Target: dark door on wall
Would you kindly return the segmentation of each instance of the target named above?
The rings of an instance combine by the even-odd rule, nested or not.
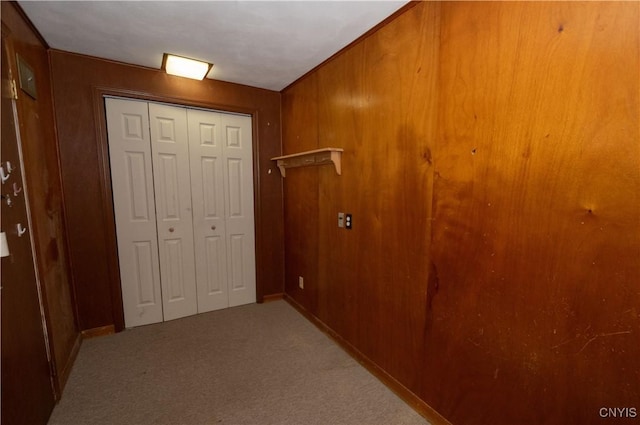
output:
[[[3,425],[26,424],[46,424],[54,405],[54,395],[51,378],[51,370],[44,333],[42,316],[27,216],[27,209],[20,166],[20,160],[14,115],[15,107],[10,82],[15,73],[10,72],[9,52],[10,42],[2,30],[2,60],[1,64],[2,86],[0,163],[6,176],[8,171],[7,160],[11,165],[12,171],[0,187],[2,195],[0,227],[8,242],[9,256],[1,258],[1,287],[0,293],[1,305],[1,421]],[[27,230],[19,236],[18,224]]]

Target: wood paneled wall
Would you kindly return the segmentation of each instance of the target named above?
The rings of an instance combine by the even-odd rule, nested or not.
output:
[[[170,76],[161,71],[52,50],[50,54],[53,75],[56,115],[60,145],[63,182],[69,221],[69,236],[80,328],[85,330],[114,325],[117,330],[123,328],[122,305],[119,282],[107,147],[102,94],[113,94],[253,114],[254,122],[254,151],[258,154],[254,169],[256,184],[256,251],[258,301],[264,296],[283,292],[284,270],[282,211],[282,187],[279,174],[269,159],[281,153],[280,106],[280,93],[212,80],[197,81]]]
[[[601,407],[640,407],[640,87],[640,3],[634,2],[420,2],[283,91],[283,154],[319,147],[344,147],[342,177],[330,167],[290,169],[284,181],[286,293],[353,347],[454,424],[599,424]],[[337,228],[337,212],[353,213],[353,230]],[[298,276],[304,276],[305,289],[298,289]]]
[[[51,82],[47,51],[47,46],[16,4],[12,2],[2,2],[2,23],[7,32],[15,53],[33,70],[37,94],[35,99],[18,88],[18,98],[16,102],[25,170],[24,176],[28,192],[37,265],[37,273],[42,291],[49,343],[52,355],[55,388],[58,396],[67,379],[80,342],[80,334],[76,325],[65,232],[63,199],[54,118]],[[14,73],[14,78],[19,87],[16,59],[12,57],[9,61]]]

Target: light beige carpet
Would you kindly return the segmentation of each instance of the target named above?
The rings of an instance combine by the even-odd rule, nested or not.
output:
[[[165,323],[135,328],[118,334],[84,341],[62,398],[52,414],[49,425],[152,424],[319,424],[393,424],[423,425],[428,423],[294,309],[283,300],[260,305],[255,304],[198,315]]]

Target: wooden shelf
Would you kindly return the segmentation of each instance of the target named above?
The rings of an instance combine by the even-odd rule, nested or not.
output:
[[[290,168],[322,165],[330,163],[334,164],[337,174],[341,176],[341,156],[344,149],[338,148],[324,148],[315,150],[307,151],[273,158],[271,159],[277,161],[277,165],[280,170],[282,177],[286,177],[286,168]]]

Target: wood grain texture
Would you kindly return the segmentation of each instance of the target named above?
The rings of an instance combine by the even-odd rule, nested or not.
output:
[[[257,293],[259,302],[263,296],[283,291],[284,270],[281,180],[277,172],[268,174],[267,170],[272,167],[270,158],[281,154],[280,137],[280,93],[212,80],[198,81],[170,76],[161,71],[52,50],[50,56],[52,69],[65,201],[68,208],[70,250],[77,296],[80,330],[112,325],[118,330],[123,328],[123,322],[115,239],[115,227],[111,201],[106,132],[100,95],[111,94],[252,114],[254,122],[254,178],[255,186]]]
[[[16,224],[21,223],[25,229],[32,230],[28,223],[28,201],[24,195],[14,195],[12,189],[13,183],[23,187],[24,181],[23,164],[19,141],[19,123],[16,119],[16,103],[10,81],[15,74],[15,55],[9,26],[4,22],[4,12],[1,33],[0,60],[1,88],[0,109],[1,119],[0,146],[3,175],[0,209],[2,234],[8,247],[7,254],[1,257],[0,330],[1,344],[0,405],[0,422],[7,424],[29,423],[35,425],[45,425],[55,404],[55,392],[52,379],[53,367],[50,359],[40,298],[40,285],[34,264],[33,245],[29,232],[20,236]],[[15,168],[9,173],[7,162]]]
[[[632,2],[426,2],[416,5],[286,89],[282,96],[307,100],[283,109],[283,128],[317,127],[317,147],[344,147],[342,177],[323,169],[305,171],[285,181],[285,233],[309,240],[285,239],[287,295],[348,343],[454,424],[538,424],[601,423],[600,407],[636,407],[640,396],[640,289],[640,4]],[[296,289],[295,272],[308,269],[317,277],[311,292]],[[337,212],[353,213],[353,231],[337,229]],[[286,153],[296,151],[300,142],[283,134]],[[307,172],[317,173],[317,189],[309,186],[315,180]],[[305,204],[304,220],[294,210]],[[316,147],[307,139],[299,150]]]
[[[638,3],[502,3],[477,4],[452,3],[443,6],[438,143],[435,150],[435,206],[432,251],[440,289],[433,303],[432,343],[427,347],[426,372],[434,382],[424,396],[454,423],[471,423],[473,417],[484,423],[598,423],[600,407],[636,405],[640,395],[640,344],[636,343],[640,325],[640,193],[638,68]],[[462,396],[438,387],[453,380],[465,390]]]
[[[87,339],[104,336],[114,334],[115,332],[115,326],[113,325],[106,326],[95,328],[83,330],[81,334],[82,334],[83,339]]]
[[[318,261],[317,257],[318,243],[318,175],[321,167],[306,167],[287,170],[287,177],[283,179],[284,205],[284,221],[287,225],[284,232],[285,240],[285,291],[307,308],[315,311],[318,301]],[[318,149],[317,90],[317,79],[314,74],[300,81],[298,85],[282,95],[282,114],[289,118],[282,128],[282,137],[283,155]],[[304,290],[299,289],[299,277],[304,278]],[[275,161],[273,165],[277,173]]]
[[[420,379],[414,370],[422,368],[423,334],[426,309],[429,235],[427,228],[431,211],[432,170],[431,147],[435,138],[438,12],[440,6],[433,4],[423,8],[414,7],[384,28],[356,44],[283,93],[283,128],[313,128],[317,119],[317,135],[307,134],[321,147],[343,147],[342,177],[329,168],[301,169],[297,176],[287,174],[285,181],[285,233],[306,238],[301,259],[298,242],[286,239],[286,273],[292,281],[285,288],[292,298],[403,385],[415,392]],[[301,290],[294,288],[295,270],[302,267],[313,270],[317,276],[313,288]],[[337,212],[352,213],[353,230],[337,228]],[[283,137],[285,152],[297,150],[296,140],[288,138],[285,130]],[[293,107],[284,107],[289,96],[308,100]],[[298,220],[294,209],[301,205],[309,209]],[[317,107],[312,103],[317,89]],[[307,179],[318,177],[317,184]],[[398,207],[409,203],[411,208]]]
[[[68,377],[76,352],[74,348],[80,335],[76,324],[65,228],[65,218],[54,117],[50,72],[46,47],[15,3],[2,2],[2,21],[10,29],[15,53],[33,70],[37,94],[36,100],[18,88],[17,108],[25,170],[25,178],[33,227],[38,277],[42,288],[49,343],[52,350],[55,377],[54,382],[58,397]],[[10,58],[15,71],[15,58]]]
[[[319,141],[322,146],[343,147],[343,174],[339,177],[327,170],[320,170],[320,210],[319,281],[323,286],[320,318],[405,386],[415,389],[418,383],[414,370],[421,367],[423,343],[422,337],[427,286],[429,232],[416,232],[417,226],[428,224],[431,211],[432,170],[430,164],[435,128],[437,49],[437,6],[412,9],[385,27],[343,53],[318,71],[319,87]],[[337,228],[338,211],[353,214],[353,230]],[[411,116],[423,116],[422,120],[411,120]],[[410,202],[412,208],[397,208]],[[415,29],[411,33],[404,31],[407,26]]]

